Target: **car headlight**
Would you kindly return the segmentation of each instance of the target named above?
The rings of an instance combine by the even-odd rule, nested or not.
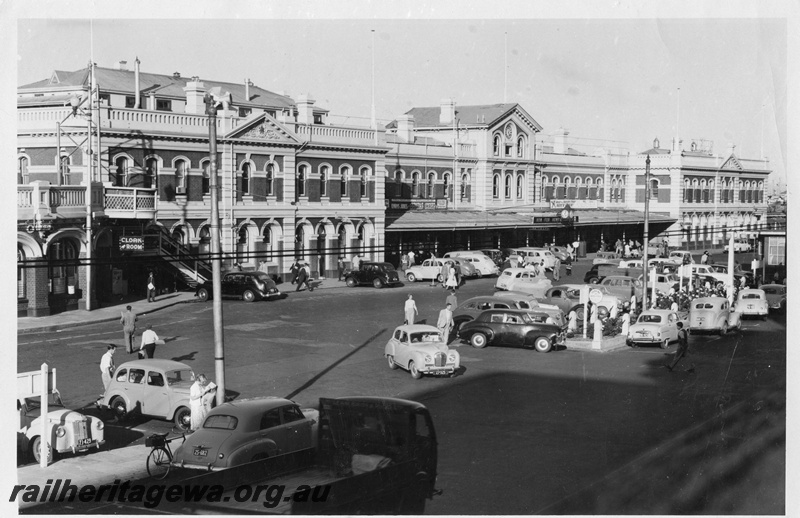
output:
[[[104,429],[104,425],[103,421],[99,420],[96,420],[95,422],[95,426],[97,430],[102,430]]]
[[[56,436],[59,437],[64,437],[66,433],[66,431],[63,426],[58,426],[56,429]]]

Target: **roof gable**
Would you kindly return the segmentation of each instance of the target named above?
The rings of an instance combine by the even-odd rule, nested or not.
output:
[[[254,116],[226,134],[224,138],[231,138],[255,141],[269,141],[278,143],[293,144],[299,144],[300,140],[296,135],[267,114],[261,113]]]
[[[457,120],[460,125],[474,126],[479,125],[491,127],[505,120],[510,114],[517,114],[521,120],[536,131],[541,131],[542,127],[517,103],[499,103],[501,104],[455,106]],[[441,107],[415,107],[405,113],[414,117],[414,128],[447,127],[452,127],[453,123],[440,124]],[[392,129],[397,127],[397,121],[392,121],[385,128]]]
[[[739,161],[736,156],[732,154],[723,164],[720,169],[734,170],[741,171],[744,169]]]

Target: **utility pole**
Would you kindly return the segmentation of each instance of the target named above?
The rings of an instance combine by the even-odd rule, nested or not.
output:
[[[651,160],[648,153],[646,160],[645,177],[644,224],[643,261],[643,285],[642,310],[648,309],[648,299],[647,295],[648,279],[650,273],[648,265],[649,231],[649,213],[650,183],[650,166]]]
[[[218,102],[211,93],[206,93],[204,98],[209,127],[210,163],[211,221],[210,226],[212,257],[212,302],[214,333],[215,376],[217,385],[216,398],[217,406],[225,402],[225,387],[224,346],[221,277],[221,241],[220,237],[219,198],[217,167],[216,123]]]
[[[96,87],[95,82],[95,63],[90,61],[90,78],[88,96],[87,146],[88,162],[86,168],[87,173],[86,178],[87,187],[86,194],[86,237],[87,241],[86,252],[86,282],[85,309],[90,312],[93,308],[93,287],[92,248],[93,244],[92,227],[93,223],[92,204],[92,183],[94,179],[94,163],[93,148],[92,144],[94,104],[93,93]],[[61,158],[59,157],[59,168],[61,164]]]

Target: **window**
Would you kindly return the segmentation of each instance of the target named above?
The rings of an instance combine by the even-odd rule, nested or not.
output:
[[[128,382],[130,383],[139,384],[143,383],[144,379],[145,371],[142,369],[135,369],[131,368],[129,373]]]
[[[263,430],[269,429],[281,425],[280,414],[280,409],[275,409],[270,411],[263,414],[260,424],[260,429]]]
[[[427,191],[426,197],[429,198],[434,198],[434,194],[435,174],[431,172],[428,175],[426,191]]]
[[[127,378],[127,369],[122,369],[117,372],[116,381],[119,382],[124,382]]]
[[[230,430],[236,430],[238,423],[238,419],[233,416],[217,414],[208,417],[203,424],[203,428]]]
[[[18,157],[18,184],[25,184],[29,183],[29,179],[28,172],[29,161],[28,157]]]
[[[127,181],[129,172],[129,163],[128,158],[124,156],[116,157],[115,164],[115,186],[123,186],[127,185]],[[64,159],[67,157],[62,157],[62,164]],[[62,165],[62,177],[64,167]]]
[[[493,140],[493,155],[495,156],[499,156],[501,143],[499,135],[495,135],[494,139]]]
[[[67,286],[75,286],[77,281],[76,270],[76,261],[78,257],[78,251],[73,241],[64,239],[55,242],[50,245],[48,249],[48,256],[50,260],[50,280],[52,284],[51,291],[54,294],[63,294],[67,292]]]
[[[653,200],[658,200],[658,193],[659,181],[656,179],[651,179],[650,184],[651,182],[650,189],[650,199]]]
[[[250,164],[242,164],[242,194],[250,194]]]
[[[523,188],[524,176],[520,174],[520,175],[517,176],[516,189],[516,196],[519,201],[523,198]]]
[[[188,166],[186,161],[182,160],[177,160],[175,163],[175,185],[177,192],[185,192],[186,184],[186,175],[188,170]]]
[[[271,163],[266,165],[266,194],[269,196],[273,195],[273,186],[274,168],[274,164]]]
[[[241,118],[248,117],[252,112],[252,108],[248,108],[240,107],[238,111],[239,117],[243,117]]]
[[[492,194],[494,199],[499,199],[500,179],[500,175],[496,173],[493,177],[493,183]]]
[[[320,166],[320,196],[327,196],[327,181],[330,175],[330,167],[326,165]]]
[[[684,202],[689,203],[693,202],[692,201],[692,191],[690,185],[690,181],[689,179],[685,179],[684,184]]]
[[[460,193],[460,197],[462,201],[467,199],[467,186],[469,182],[469,177],[467,174],[463,174],[461,178]]]
[[[446,199],[450,199],[450,175],[449,173],[445,173],[443,177],[443,194]]]
[[[26,257],[24,251],[18,246],[17,258],[18,262],[17,271],[18,298],[26,298],[26,277],[25,268],[22,267],[25,261]]]
[[[145,179],[144,181],[145,187],[156,187],[158,178],[158,159],[153,157],[146,159],[145,166]]]
[[[519,137],[517,140],[517,157],[521,158],[524,157],[524,147],[525,141],[523,137]]]
[[[341,173],[341,189],[340,193],[342,197],[348,196],[348,185],[350,178],[350,166],[343,166],[340,171]]]
[[[206,161],[203,163],[202,182],[202,192],[204,195],[210,193],[210,161]]]
[[[360,194],[362,198],[367,197],[367,177],[370,171],[368,167],[362,167],[360,170],[361,175],[360,182]]]
[[[283,419],[283,423],[288,423],[303,420],[305,419],[305,417],[300,409],[294,406],[287,406],[282,408]]]
[[[172,111],[172,109],[171,100],[160,99],[156,99],[156,110],[161,111]]]
[[[420,173],[416,171],[412,173],[412,196],[417,197],[419,197],[420,193],[419,192],[419,185]]]
[[[306,190],[305,185],[308,174],[308,165],[303,164],[298,167],[298,171],[296,179],[296,190],[297,196],[306,196]]]
[[[511,157],[512,155],[512,151],[513,145],[508,143],[504,145],[504,156],[507,157]]]
[[[322,115],[322,114],[315,113],[314,115],[313,113],[313,124],[317,124],[319,125],[323,124]]]
[[[164,380],[163,375],[157,372],[148,372],[147,384],[151,386],[155,386],[162,387],[164,386]]]
[[[135,96],[126,96],[125,99],[125,107],[128,108],[134,108],[136,103],[136,99]],[[141,107],[145,105],[145,104],[141,98],[139,105],[139,107]]]
[[[506,199],[510,199],[511,197],[511,188],[512,178],[510,174],[505,175],[504,194]]]

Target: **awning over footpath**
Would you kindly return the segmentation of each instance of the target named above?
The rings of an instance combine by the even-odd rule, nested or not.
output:
[[[540,229],[563,228],[561,222],[544,223],[534,222],[534,218],[555,218],[559,216],[559,211],[535,212],[488,211],[457,211],[432,210],[428,211],[409,211],[402,213],[387,213],[385,232],[487,229],[508,229],[521,228]],[[631,210],[574,210],[574,215],[578,219],[573,226],[592,226],[626,224],[639,224],[644,222],[644,212]],[[677,220],[662,213],[650,213],[650,222],[669,225]]]

